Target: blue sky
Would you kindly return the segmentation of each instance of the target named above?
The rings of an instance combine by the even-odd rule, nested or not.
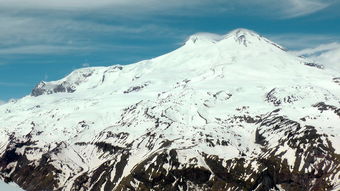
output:
[[[75,69],[88,66],[105,66],[117,64],[128,64],[160,55],[168,52],[180,46],[189,35],[200,32],[209,32],[223,34],[236,28],[247,28],[255,31],[284,46],[291,50],[309,50],[308,53],[315,53],[332,42],[333,47],[340,48],[340,2],[336,0],[278,0],[274,1],[270,0],[187,0],[139,0],[138,2],[130,0],[103,0],[99,1],[87,0],[0,0],[0,103],[11,98],[19,98],[29,94],[32,88],[41,80],[50,81],[60,79]]]

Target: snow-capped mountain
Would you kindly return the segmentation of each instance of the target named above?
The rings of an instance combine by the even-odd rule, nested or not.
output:
[[[94,190],[272,190],[340,190],[340,74],[323,68],[320,64],[293,55],[280,46],[254,32],[244,29],[237,29],[225,35],[199,34],[191,36],[183,46],[174,51],[159,57],[124,66],[94,67],[76,70],[61,80],[39,83],[27,97],[0,106],[0,178],[8,182],[13,181],[26,190]]]

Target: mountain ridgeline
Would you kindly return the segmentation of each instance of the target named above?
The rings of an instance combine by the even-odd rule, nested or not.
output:
[[[304,58],[294,56],[279,45],[252,31],[244,29],[237,29],[225,35],[219,35],[203,33],[192,35],[182,47],[159,57],[129,65],[115,65],[107,67],[90,67],[76,70],[64,78],[57,81],[39,83],[28,96],[0,106],[0,178],[7,182],[14,182],[27,191],[55,190],[60,191],[191,190],[209,190],[300,191],[340,190],[340,94],[339,73],[323,68],[322,63],[314,63]]]

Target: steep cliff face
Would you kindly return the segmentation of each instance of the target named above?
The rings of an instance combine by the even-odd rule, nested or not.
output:
[[[340,190],[340,87],[337,80],[340,74],[326,70],[319,64],[291,55],[280,46],[249,30],[239,29],[222,36],[207,34],[192,35],[183,46],[172,52],[156,58],[125,66],[98,67],[79,69],[59,81],[39,83],[29,96],[0,106],[0,178],[8,182],[13,181],[26,190],[214,190]]]

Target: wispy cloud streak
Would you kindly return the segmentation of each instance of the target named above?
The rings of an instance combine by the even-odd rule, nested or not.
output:
[[[323,0],[286,0],[286,4],[285,2],[286,7],[287,8],[283,9],[283,17],[286,18],[290,18],[297,17],[310,14],[321,10],[326,8],[332,4],[332,2],[331,1]]]
[[[315,62],[322,64],[327,68],[330,69],[340,72],[340,43],[336,42],[335,43],[323,44],[320,45],[313,48],[309,48],[297,51],[291,52],[299,56],[303,56],[308,58]]]
[[[103,0],[99,1],[87,0],[53,0],[49,1],[43,0],[10,0],[12,1],[4,0],[0,0],[0,6],[5,10],[11,9],[22,10],[32,9],[33,10],[62,10],[77,11],[100,10],[110,10],[112,14],[118,14],[123,13],[126,17],[136,14],[149,14],[153,12],[170,14],[169,13],[179,13],[175,10],[182,9],[192,10],[199,9],[202,11],[194,11],[189,14],[197,14],[201,13],[208,8],[215,8],[211,10],[216,10],[216,8],[226,11],[233,11],[232,7],[239,6],[250,8],[255,5],[259,5],[257,6],[264,9],[260,12],[271,11],[275,9],[278,16],[283,16],[287,18],[300,16],[312,13],[323,9],[337,1],[333,0],[276,0],[275,3],[271,0],[259,0],[255,1],[251,0],[241,0],[237,1],[233,0],[189,0],[185,1],[181,0],[166,0],[162,1],[156,0]]]
[[[29,84],[23,83],[9,82],[0,82],[0,86],[15,87],[23,87],[32,86]]]
[[[315,34],[292,33],[290,33],[292,34],[287,33],[289,34],[277,34],[273,35],[271,34],[265,35],[273,41],[278,43],[284,47],[293,48],[294,51],[297,50],[307,49],[313,47],[319,46],[321,44],[326,44],[334,42],[340,41],[340,37],[335,35]]]
[[[76,51],[90,51],[102,48],[100,44],[103,39],[108,38],[115,40],[119,39],[144,38],[155,37],[164,38],[178,38],[181,34],[176,33],[178,29],[174,28],[169,28],[163,25],[157,24],[151,24],[154,16],[186,14],[191,15],[198,15],[202,16],[211,14],[212,10],[218,10],[222,12],[221,14],[234,12],[238,10],[245,10],[243,14],[253,14],[257,15],[270,14],[276,18],[293,18],[319,11],[326,8],[335,2],[334,0],[278,0],[274,3],[270,0],[260,0],[256,1],[246,0],[241,0],[237,1],[233,0],[189,0],[185,1],[179,0],[141,0],[137,1],[129,0],[103,0],[99,1],[87,0],[53,0],[49,1],[43,0],[0,0],[0,54],[53,54],[68,53]],[[93,21],[97,15],[102,21],[108,18],[114,18],[111,23]],[[123,49],[128,43],[115,42]],[[134,25],[140,20],[143,25]],[[127,20],[127,22],[118,22],[121,20]],[[252,7],[256,6],[257,11]],[[296,44],[298,41],[291,42]],[[88,17],[89,14],[94,16]]]

